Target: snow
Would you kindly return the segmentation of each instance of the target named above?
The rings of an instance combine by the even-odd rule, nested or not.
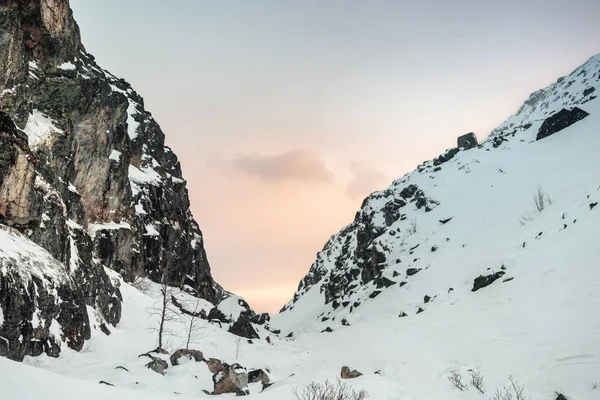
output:
[[[146,231],[145,235],[150,236],[158,236],[160,235],[158,230],[151,224],[147,224],[145,228],[146,230]]]
[[[241,297],[232,295],[220,301],[217,307],[219,311],[220,311],[227,317],[233,321],[237,320],[242,312],[245,311],[245,308],[239,304],[240,300],[244,300]]]
[[[129,167],[129,178],[132,183],[139,185],[147,185],[160,186],[162,183],[162,178],[157,172],[150,168],[142,168],[144,167],[137,168],[131,164]]]
[[[382,274],[392,280],[407,282],[402,288],[396,283],[373,298],[374,283],[361,284],[343,300],[362,303],[350,312],[349,307],[325,304],[323,288],[334,272],[353,265],[352,259],[335,266],[336,256],[356,249],[356,238],[336,244],[342,233],[332,236],[331,254],[319,254],[321,280],[302,292],[291,310],[272,317],[270,328],[283,330],[279,337],[259,327],[262,339],[247,343],[206,320],[198,320],[201,331],[190,347],[231,364],[237,362],[247,369],[266,368],[275,384],[260,394],[260,387],[251,385],[252,396],[266,400],[294,400],[292,389],[312,381],[336,380],[344,364],[365,374],[346,383],[367,391],[373,400],[471,400],[491,398],[512,376],[524,386],[526,399],[556,399],[555,391],[563,392],[570,400],[587,400],[600,398],[592,383],[599,381],[600,359],[600,272],[599,263],[600,205],[592,210],[591,204],[600,201],[600,170],[597,155],[600,150],[600,100],[580,102],[580,91],[589,85],[581,79],[570,84],[568,78],[542,91],[542,98],[551,100],[545,108],[524,107],[496,131],[498,135],[517,125],[532,124],[495,150],[489,140],[481,148],[460,152],[436,173],[430,168],[408,174],[386,190],[372,195],[362,213],[374,212],[373,223],[385,230],[374,242],[391,260]],[[141,291],[126,283],[119,284],[123,299],[122,319],[107,337],[91,319],[92,337],[78,354],[63,346],[59,359],[46,357],[28,358],[21,365],[0,357],[0,384],[3,396],[10,398],[86,399],[187,399],[210,398],[202,390],[212,390],[212,376],[204,363],[189,362],[168,369],[163,377],[143,367],[148,360],[138,355],[156,347],[156,317],[150,312],[159,302],[160,286],[145,280]],[[21,261],[16,273],[68,280],[63,267],[50,254],[13,229],[0,228],[0,273],[8,274],[6,260],[12,257]],[[387,201],[411,183],[441,203],[427,213],[410,203],[401,210],[409,216],[387,225],[382,211]],[[533,139],[546,112],[577,104],[591,115],[541,142]],[[485,395],[472,389],[462,393],[447,381],[452,371],[460,372],[466,381],[471,369],[481,369],[485,380]],[[160,175],[150,168],[129,166],[131,186],[160,184]],[[165,347],[172,351],[185,344],[185,318],[169,323]],[[533,211],[532,195],[541,186],[554,202],[522,226],[518,220]],[[498,271],[504,266],[507,275],[485,288],[472,293],[473,278]],[[236,321],[243,309],[238,296],[230,296],[219,303],[219,310]],[[174,297],[190,311],[197,301],[205,312],[212,306],[174,288]],[[131,229],[127,222],[90,224],[87,231],[93,236],[99,229]],[[418,218],[418,231],[410,232],[410,219]],[[586,70],[600,69],[594,58]],[[408,278],[406,268],[422,269]],[[115,388],[97,384],[100,380],[112,383]],[[567,90],[570,103],[559,94]],[[112,280],[119,278],[115,271],[110,271]],[[399,312],[406,312],[408,317],[398,318]],[[446,225],[438,221],[453,217]],[[424,295],[433,297],[425,305]],[[320,333],[329,326],[332,333]],[[351,326],[342,326],[344,318]]]
[[[64,70],[75,70],[76,68],[76,67],[73,63],[69,62],[66,62],[62,64],[57,68]]]
[[[127,111],[128,115],[127,123],[128,125],[128,135],[131,140],[137,139],[139,126],[141,125],[135,119],[135,115],[139,114],[138,106],[140,106],[128,97],[129,106]]]
[[[112,161],[120,162],[122,154],[121,152],[113,149],[110,154],[108,158]]]
[[[96,236],[97,232],[103,230],[114,230],[125,229],[129,230],[132,228],[128,222],[124,221],[118,222],[111,221],[107,222],[90,224],[89,223],[87,231],[92,238]]]
[[[45,283],[60,283],[67,282],[71,279],[67,276],[64,266],[58,261],[47,251],[27,238],[17,231],[4,225],[0,225],[0,275],[17,274],[25,282],[30,282],[32,277],[36,277]]]
[[[75,186],[71,183],[69,183],[68,187],[69,191],[70,191],[74,193],[79,194]]]
[[[147,213],[144,208],[142,204],[141,203],[137,203],[135,206],[135,210],[136,214],[143,215],[147,215]]]
[[[69,236],[70,255],[69,262],[70,272],[72,273],[78,269],[78,266],[80,261],[78,249],[75,242],[74,238],[71,236],[70,238]]]
[[[53,121],[44,114],[37,110],[33,110],[33,113],[29,114],[26,126],[22,129],[27,135],[30,148],[34,150],[48,142],[55,133],[65,133],[55,126]]]
[[[75,230],[83,230],[83,227],[71,219],[66,220],[66,224],[70,229]],[[43,220],[49,220],[49,217],[46,216],[47,219],[44,219],[46,218],[42,217]]]

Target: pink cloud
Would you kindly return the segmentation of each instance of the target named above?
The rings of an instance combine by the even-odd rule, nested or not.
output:
[[[232,165],[237,170],[256,177],[262,180],[275,182],[290,181],[315,182],[332,182],[333,176],[327,167],[323,159],[316,152],[301,150],[297,150],[273,156],[267,155],[254,154],[242,156],[233,160]]]

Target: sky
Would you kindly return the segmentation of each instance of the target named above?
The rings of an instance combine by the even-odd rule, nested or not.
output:
[[[290,298],[329,237],[352,221],[364,197],[373,191],[384,189],[393,181],[456,144],[457,136],[474,131],[480,140],[518,109],[528,95],[570,72],[600,50],[600,2],[596,0],[506,0],[502,1],[440,0],[404,1],[308,0],[70,0],[85,45],[102,67],[130,82],[166,133],[166,142],[180,158],[190,194],[192,211],[204,234],[206,249],[214,278],[228,290],[246,298],[255,311],[277,312]]]

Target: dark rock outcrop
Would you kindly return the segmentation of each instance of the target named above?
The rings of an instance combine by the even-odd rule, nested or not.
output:
[[[228,365],[230,364],[223,363],[218,371],[213,376],[214,390],[214,394],[218,395],[226,393],[235,393],[242,396],[249,395],[248,382],[248,374],[245,368],[238,364]]]
[[[552,135],[562,130],[583,119],[589,115],[588,113],[577,107],[573,107],[571,110],[563,109],[545,119],[540,128],[536,137],[536,141]]]
[[[236,335],[250,339],[256,339],[260,338],[252,324],[253,320],[267,319],[265,316],[257,318],[256,314],[249,306],[246,301],[239,297],[233,295],[222,298],[208,314],[208,319],[212,321],[218,321],[221,323],[230,324],[229,332]]]
[[[359,377],[363,375],[363,374],[355,370],[351,370],[349,367],[345,366],[344,365],[341,369],[341,379],[351,379]]]
[[[462,149],[467,150],[477,147],[478,143],[477,139],[474,133],[472,132],[458,137],[457,142],[457,147]]]
[[[222,363],[220,360],[213,358],[209,358],[206,362],[208,368],[210,372],[214,374],[218,371],[220,370]]]
[[[79,32],[67,0],[7,0],[0,3],[0,163],[0,224],[26,234],[28,240],[46,250],[68,276],[62,282],[36,277],[28,282],[15,273],[0,277],[0,304],[4,317],[0,336],[11,345],[7,355],[14,359],[41,353],[57,356],[61,340],[77,351],[90,336],[90,325],[99,326],[106,333],[120,320],[122,299],[115,279],[111,278],[110,270],[119,272],[127,281],[142,275],[159,282],[163,277],[170,283],[217,304],[225,292],[212,278],[204,248],[202,234],[190,211],[188,194],[178,158],[164,143],[165,137],[160,127],[145,108],[143,100],[127,82],[100,68],[81,43]],[[23,269],[29,260],[3,260],[13,270]],[[99,320],[91,325],[86,306],[93,307]],[[59,338],[49,332],[51,324],[58,324],[62,333]],[[57,289],[61,300],[56,305],[50,293]],[[22,334],[25,341],[17,346],[14,338]],[[24,289],[27,296],[16,297]]]
[[[199,350],[185,349],[177,349],[170,357],[171,365],[175,366],[179,365],[179,358],[184,357],[190,360],[194,360],[196,362],[200,362],[204,361],[203,353]]]
[[[506,271],[499,271],[497,272],[489,275],[483,276],[485,275],[478,276],[480,277],[475,278],[472,290],[470,291],[474,292],[480,289],[488,286],[505,275]]]
[[[259,370],[253,370],[249,372],[248,373],[248,383],[258,383],[258,382],[262,383],[263,387],[270,384],[270,379],[267,373],[262,369],[257,369]]]

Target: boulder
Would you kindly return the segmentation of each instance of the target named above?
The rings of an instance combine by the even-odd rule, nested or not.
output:
[[[490,285],[495,281],[505,275],[505,271],[497,271],[499,272],[485,276],[482,275],[476,278],[475,277],[474,284],[472,289],[472,293],[482,288],[486,287]]]
[[[185,357],[190,360],[195,360],[193,361],[199,362],[204,361],[203,353],[199,350],[183,349],[177,349],[170,357],[170,361],[173,366],[179,365],[179,361],[178,361],[181,357]]]
[[[540,128],[536,137],[536,141],[552,135],[564,129],[588,116],[589,114],[577,107],[570,110],[563,109],[545,119]]]
[[[208,368],[210,372],[214,374],[218,372],[220,369],[222,364],[220,360],[213,358],[209,358],[206,362]]]
[[[468,150],[476,147],[478,144],[477,138],[473,132],[466,134],[459,137],[458,136],[457,143],[457,147],[466,150]]]
[[[257,320],[266,319],[266,315],[258,319],[255,313],[249,306],[245,300],[237,296],[231,295],[220,300],[214,308],[209,311],[208,319],[212,321],[217,321],[230,324],[229,332],[236,335],[250,339],[257,339],[260,337],[252,325],[252,320],[255,319]]]
[[[255,370],[248,372],[248,383],[254,383],[261,382],[263,386],[267,385],[270,383],[270,379],[267,373],[262,369],[257,369],[259,370]]]
[[[144,354],[144,356],[151,358],[151,361],[145,365],[148,368],[164,376],[166,369],[168,369],[168,363],[164,360],[160,358],[152,356],[153,355],[148,354]]]
[[[214,390],[214,394],[218,395],[228,393],[235,393],[239,396],[249,395],[248,382],[248,374],[245,368],[238,364],[234,364],[230,365],[226,363],[223,363],[218,371],[213,376]]]
[[[351,370],[348,366],[343,366],[341,370],[341,379],[351,379],[356,378],[363,375],[363,374],[355,370]]]

